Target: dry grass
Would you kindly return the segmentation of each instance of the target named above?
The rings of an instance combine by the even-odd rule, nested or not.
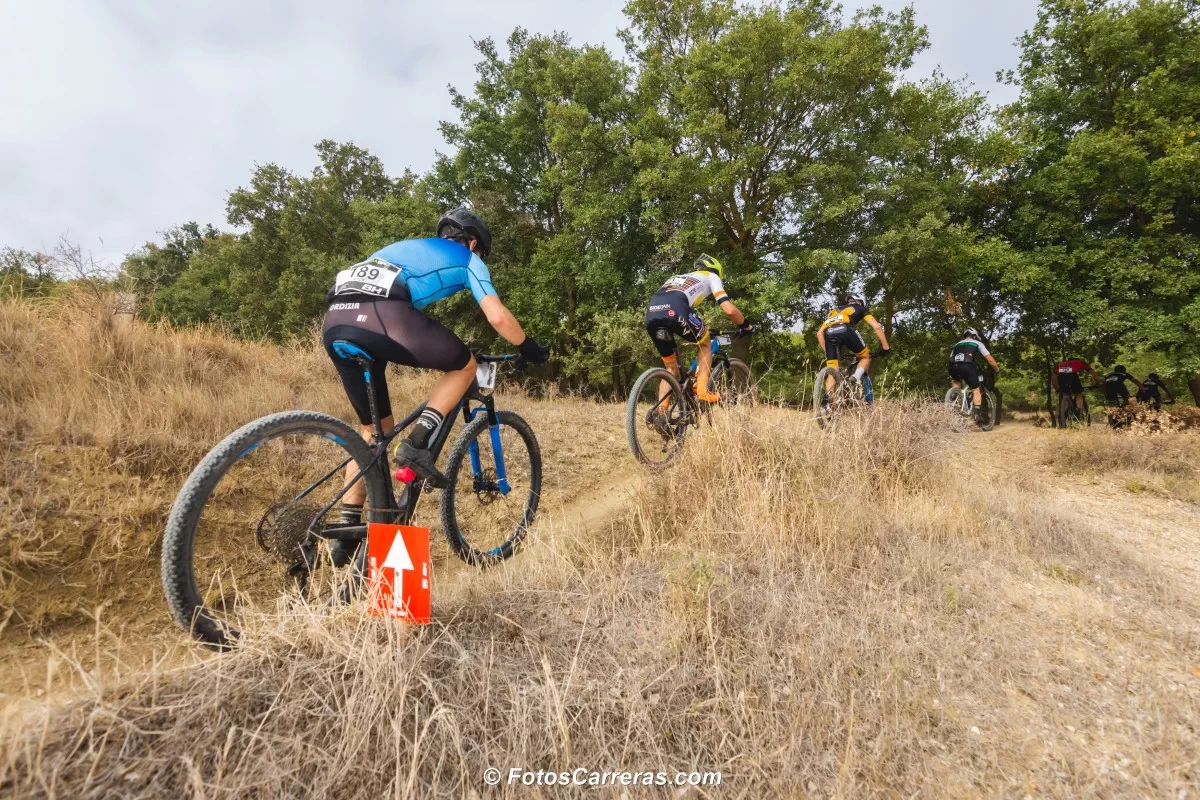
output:
[[[402,629],[364,616],[359,608],[262,620],[244,648],[226,656],[189,658],[101,679],[80,667],[90,684],[75,700],[12,712],[1,735],[0,790],[11,796],[456,797],[486,794],[484,768],[723,771],[723,794],[748,796],[1079,795],[1175,796],[1197,783],[1200,645],[1196,595],[1089,524],[1060,510],[1035,474],[989,479],[986,435],[947,437],[939,414],[918,406],[889,404],[823,435],[795,412],[771,409],[719,416],[715,428],[689,442],[682,463],[664,475],[646,476],[621,457],[620,408],[579,402],[514,400],[542,437],[552,494],[531,547],[499,570],[442,574],[435,590],[436,623],[425,630]],[[596,510],[588,488],[604,481],[624,488],[629,498],[586,526],[571,523],[574,497]],[[299,351],[262,358],[303,359],[312,372],[326,368]],[[343,402],[329,387],[299,403]],[[213,419],[212,442],[235,423]]]
[[[215,331],[177,331],[165,326],[114,326],[109,318],[97,318],[84,303],[61,302],[43,305],[0,301],[0,350],[7,368],[0,373],[0,436],[3,464],[0,480],[0,606],[12,610],[12,623],[38,632],[144,587],[155,571],[157,541],[171,501],[184,476],[214,443],[239,425],[271,411],[301,406],[344,415],[345,401],[326,357],[310,341],[287,348],[233,341]]]
[[[1086,431],[1065,432],[1046,447],[1044,461],[1062,475],[1087,474],[1111,478],[1135,493],[1144,492],[1200,504],[1200,435],[1177,432],[1166,434],[1140,435],[1135,431],[1094,428]]]

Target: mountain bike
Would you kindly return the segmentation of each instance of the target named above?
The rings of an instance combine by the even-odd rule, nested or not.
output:
[[[1113,399],[1106,398],[1104,404],[1106,419],[1110,428],[1117,429],[1126,428],[1130,426],[1136,413],[1134,409],[1130,407],[1128,396],[1119,395]]]
[[[1060,428],[1079,427],[1090,427],[1092,420],[1089,406],[1087,401],[1086,392],[1100,390],[1101,386],[1086,386],[1083,394],[1068,390],[1059,392],[1058,407],[1058,420]],[[1082,408],[1076,407],[1075,398],[1080,396],[1082,400]]]
[[[977,419],[975,415],[975,406],[973,400],[973,392],[968,386],[956,387],[952,386],[946,393],[944,403],[947,411],[950,415],[952,428],[958,431],[966,431],[973,418],[981,430],[986,432],[992,430],[996,422],[997,412],[995,397],[989,389],[981,385],[981,413]]]
[[[346,524],[326,519],[352,483],[365,483],[367,521],[409,525],[429,481],[416,480],[410,468],[390,473],[388,446],[420,416],[424,402],[385,435],[373,391],[368,393],[374,434],[368,443],[357,429],[334,417],[313,411],[286,411],[260,418],[230,434],[203,458],[182,486],[168,518],[161,560],[163,586],[173,619],[198,639],[222,649],[237,643],[248,611],[287,608],[299,602],[317,606],[347,603],[365,595],[367,523]],[[496,409],[492,393],[500,365],[524,366],[517,355],[477,355],[477,377],[455,410],[437,430],[427,445],[438,458],[460,413],[464,424],[442,468],[447,482],[440,497],[440,522],[451,549],[467,564],[485,568],[512,556],[526,535],[536,513],[541,490],[542,466],[539,444],[529,424],[515,413]],[[360,366],[370,382],[371,355],[351,342],[333,342],[336,355]],[[357,468],[349,484],[343,478],[350,462]],[[392,477],[404,485],[397,497]]]
[[[659,469],[668,465],[681,451],[689,425],[699,427],[702,416],[709,415],[709,404],[697,399],[694,393],[697,362],[694,358],[682,384],[673,373],[662,367],[649,368],[635,380],[627,402],[626,429],[629,446],[639,462],[652,469]],[[714,332],[711,338],[713,363],[708,390],[718,392],[724,405],[744,405],[753,403],[758,397],[749,366],[726,352],[733,339],[751,333],[734,330]],[[678,364],[679,350],[676,346],[676,359]]]
[[[825,366],[820,369],[815,377],[813,406],[815,419],[821,428],[832,426],[838,417],[844,412],[862,408],[873,403],[873,386],[869,375],[864,375],[861,381],[843,374],[843,368],[849,369],[852,362],[856,365],[857,359],[843,358],[837,367]],[[877,351],[869,354],[872,362],[886,357],[891,352]],[[827,389],[827,381],[831,377],[835,385],[831,391]]]

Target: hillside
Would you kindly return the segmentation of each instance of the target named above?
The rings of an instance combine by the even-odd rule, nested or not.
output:
[[[934,404],[894,400],[826,435],[796,411],[770,408],[720,413],[671,472],[651,476],[634,467],[623,442],[622,407],[567,397],[533,400],[501,391],[502,403],[529,418],[542,444],[548,486],[529,548],[501,568],[478,574],[435,550],[435,623],[422,631],[383,623],[356,607],[265,620],[246,648],[220,656],[191,644],[171,625],[158,582],[158,542],[170,503],[191,466],[227,431],[268,411],[308,407],[345,417],[348,409],[324,356],[311,340],[284,347],[233,341],[218,333],[98,322],[76,307],[0,303],[0,395],[4,475],[0,485],[0,675],[4,682],[0,788],[6,796],[489,796],[484,769],[721,771],[722,788],[691,788],[693,796],[1129,795],[1177,797],[1200,781],[1196,757],[1200,720],[1200,497],[1196,434],[1144,436],[1046,430],[1010,421],[989,434],[950,435]],[[396,407],[416,401],[429,379],[409,373],[392,381]]]

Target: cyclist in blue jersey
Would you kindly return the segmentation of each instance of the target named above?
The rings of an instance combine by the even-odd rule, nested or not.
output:
[[[499,299],[484,261],[491,251],[491,234],[483,220],[464,207],[447,212],[437,224],[437,237],[399,241],[381,249],[366,260],[340,271],[328,295],[328,309],[323,328],[323,342],[363,427],[364,439],[372,439],[369,392],[374,393],[385,434],[394,426],[385,372],[389,363],[442,371],[444,375],[436,382],[424,410],[400,446],[396,457],[436,487],[446,485],[426,445],[447,414],[455,409],[475,377],[476,361],[466,346],[450,329],[420,311],[434,302],[462,291],[470,291],[492,327],[530,362],[546,362],[549,351],[526,334],[517,320]],[[337,356],[332,347],[334,340],[347,340],[372,354],[369,383],[360,367]],[[358,524],[366,491],[360,480],[343,496],[343,523]],[[347,482],[357,470],[352,463],[347,469]]]

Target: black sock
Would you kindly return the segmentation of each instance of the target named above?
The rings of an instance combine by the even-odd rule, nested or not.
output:
[[[417,449],[426,449],[430,438],[440,425],[444,418],[440,412],[430,407],[426,407],[415,421],[412,430],[406,439]]]
[[[359,504],[343,503],[341,507],[341,525],[357,525],[361,523],[362,517],[363,505]]]

